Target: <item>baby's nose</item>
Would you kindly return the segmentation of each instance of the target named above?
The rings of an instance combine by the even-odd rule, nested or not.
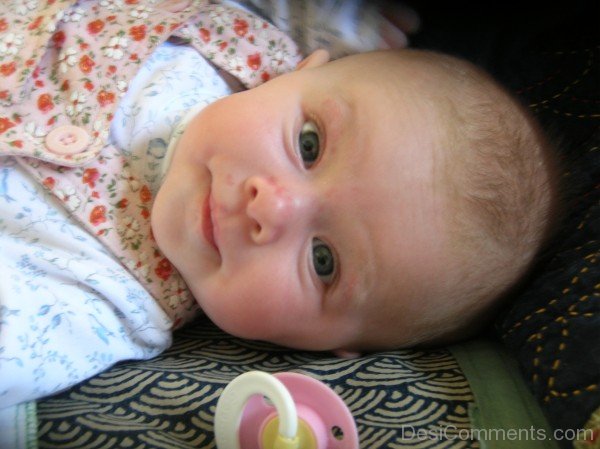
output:
[[[256,243],[261,244],[269,243],[281,237],[287,228],[298,219],[300,211],[306,207],[307,199],[302,197],[298,192],[294,193],[291,189],[285,187],[274,178],[270,177],[254,176],[247,179],[245,186],[245,193],[247,197],[247,214],[252,222],[251,237]]]

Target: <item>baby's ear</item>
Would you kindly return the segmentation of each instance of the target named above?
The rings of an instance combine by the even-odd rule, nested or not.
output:
[[[360,357],[361,353],[359,352],[341,349],[336,349],[338,350],[333,350],[334,355],[340,358],[349,359],[355,359]]]
[[[314,68],[322,65],[328,62],[330,59],[329,53],[323,49],[317,49],[304,59],[297,65],[296,70],[300,70],[306,68]]]

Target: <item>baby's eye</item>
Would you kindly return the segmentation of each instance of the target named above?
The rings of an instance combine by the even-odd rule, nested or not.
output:
[[[312,253],[313,265],[316,273],[325,284],[330,284],[333,280],[335,273],[335,259],[332,251],[327,244],[318,239],[313,239],[312,246]]]
[[[318,131],[316,125],[311,122],[306,122],[302,127],[298,140],[300,156],[304,164],[305,168],[309,168],[318,160],[320,153],[320,145]]]

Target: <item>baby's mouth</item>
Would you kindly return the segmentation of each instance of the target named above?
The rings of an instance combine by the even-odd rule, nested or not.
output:
[[[212,195],[212,189],[210,188],[204,200],[202,207],[202,232],[206,241],[220,254],[218,246],[215,239],[215,224],[213,220],[214,216],[213,213],[215,204]]]

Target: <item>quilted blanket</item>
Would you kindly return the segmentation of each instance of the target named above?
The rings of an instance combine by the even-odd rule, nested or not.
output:
[[[478,442],[464,439],[457,441],[459,433],[470,428],[468,409],[473,397],[467,381],[453,356],[446,350],[424,351],[398,351],[376,354],[355,360],[337,359],[326,353],[299,352],[264,343],[240,340],[224,333],[206,320],[179,333],[172,348],[155,360],[122,364],[66,392],[38,404],[40,448],[55,447],[214,448],[213,420],[216,403],[223,387],[241,373],[256,369],[274,373],[292,371],[307,374],[332,386],[350,408],[356,422],[362,447],[373,449],[419,444],[418,432],[437,432],[445,447],[478,448]]]

